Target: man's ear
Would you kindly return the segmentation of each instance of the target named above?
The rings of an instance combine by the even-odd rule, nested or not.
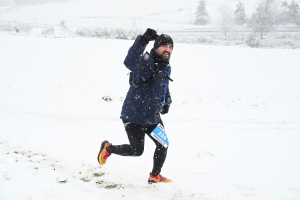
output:
[[[158,53],[158,49],[159,48],[155,49],[155,52],[158,54],[156,55],[160,55]]]

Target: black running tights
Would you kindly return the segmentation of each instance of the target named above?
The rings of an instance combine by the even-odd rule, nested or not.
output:
[[[130,144],[116,145],[112,145],[108,147],[108,151],[114,154],[115,154],[123,156],[140,156],[143,154],[144,150],[144,146],[145,134],[147,134],[152,140],[155,143],[156,147],[153,158],[154,162],[153,166],[152,173],[155,176],[161,173],[161,168],[162,168],[166,158],[167,154],[167,149],[151,136],[151,133],[156,126],[157,125],[144,126],[125,121],[123,121],[127,134],[129,141]],[[163,125],[162,121],[160,123]]]

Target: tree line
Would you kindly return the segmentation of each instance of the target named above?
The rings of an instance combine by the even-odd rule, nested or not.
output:
[[[267,33],[275,29],[276,26],[281,25],[285,25],[289,24],[297,26],[300,26],[300,20],[299,5],[293,0],[290,4],[286,1],[280,2],[277,0],[261,0],[258,2],[258,6],[255,11],[250,18],[246,17],[244,4],[240,0],[238,3],[235,10],[231,10],[227,4],[222,4],[219,8],[220,21],[219,22],[220,26],[226,37],[226,33],[232,29],[233,25],[244,26],[252,29],[255,33],[259,33],[261,38]],[[195,24],[200,25],[204,25],[210,23],[210,18],[209,14],[206,9],[206,0],[200,0],[197,8]]]

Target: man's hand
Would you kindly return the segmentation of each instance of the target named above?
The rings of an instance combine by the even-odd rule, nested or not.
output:
[[[165,105],[162,107],[162,111],[160,113],[163,115],[168,113],[170,105],[166,104],[168,105]]]
[[[156,31],[152,29],[148,28],[144,34],[143,35],[144,38],[147,42],[155,40],[158,36]]]

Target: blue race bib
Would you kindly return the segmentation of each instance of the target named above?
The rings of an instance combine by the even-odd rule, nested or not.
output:
[[[151,136],[154,138],[162,145],[166,148],[168,147],[169,143],[166,133],[163,126],[160,124],[159,123],[151,133]]]

